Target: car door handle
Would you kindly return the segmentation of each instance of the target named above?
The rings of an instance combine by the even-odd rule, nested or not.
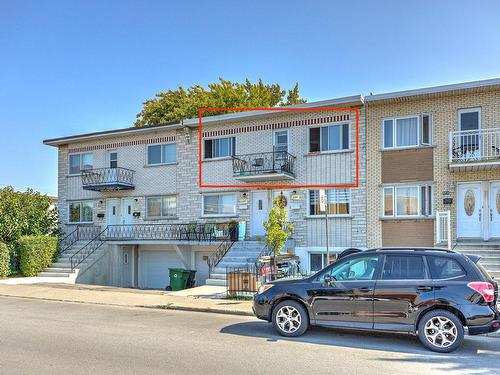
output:
[[[435,288],[428,286],[418,286],[416,289],[419,291],[431,291]]]

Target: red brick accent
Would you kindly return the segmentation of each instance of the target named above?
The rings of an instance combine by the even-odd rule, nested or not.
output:
[[[108,149],[113,149],[121,147],[137,145],[150,144],[162,143],[169,142],[174,142],[177,138],[174,136],[170,136],[168,137],[160,137],[140,140],[120,142],[104,144],[88,146],[72,149],[67,150],[69,153],[84,152],[97,150]]]

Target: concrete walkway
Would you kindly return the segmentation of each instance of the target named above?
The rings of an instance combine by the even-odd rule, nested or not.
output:
[[[213,294],[221,291],[219,290],[194,288],[189,292],[178,292],[150,291],[78,284],[74,285],[66,284],[49,284],[15,285],[0,284],[0,296],[70,302],[138,307],[168,309],[219,313],[252,316],[252,301],[240,301],[218,298]]]

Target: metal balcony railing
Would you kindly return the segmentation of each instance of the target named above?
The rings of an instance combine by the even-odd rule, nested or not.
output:
[[[449,152],[449,158],[450,164],[457,163],[473,163],[493,161],[497,160],[500,161],[500,128],[488,128],[488,129],[457,131],[450,132],[449,139],[449,143],[450,147]]]
[[[124,168],[119,167],[115,168],[103,168],[82,170],[82,189],[99,191],[108,190],[119,190],[134,189],[133,179],[135,171]]]
[[[294,177],[294,171],[295,157],[286,151],[275,151],[271,152],[259,153],[232,156],[233,173],[236,177],[241,176],[256,176],[270,174],[285,174]]]

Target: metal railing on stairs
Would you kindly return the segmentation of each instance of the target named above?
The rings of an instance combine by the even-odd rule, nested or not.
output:
[[[436,244],[446,243],[448,249],[451,250],[451,216],[450,211],[436,211]]]
[[[109,227],[107,227],[98,234],[98,235],[93,238],[85,245],[79,250],[73,254],[70,258],[70,263],[72,271],[79,265],[95,252],[95,251],[101,247],[106,240],[105,234]]]
[[[219,245],[214,253],[210,254],[210,255],[207,260],[207,262],[209,269],[209,277],[210,279],[214,269],[220,262],[231,248],[236,241],[230,238],[227,238],[222,241]]]
[[[59,241],[59,254],[63,254],[69,249],[77,242],[83,240],[89,240],[94,238],[99,232],[101,230],[99,226],[81,226],[79,225],[73,230]]]

